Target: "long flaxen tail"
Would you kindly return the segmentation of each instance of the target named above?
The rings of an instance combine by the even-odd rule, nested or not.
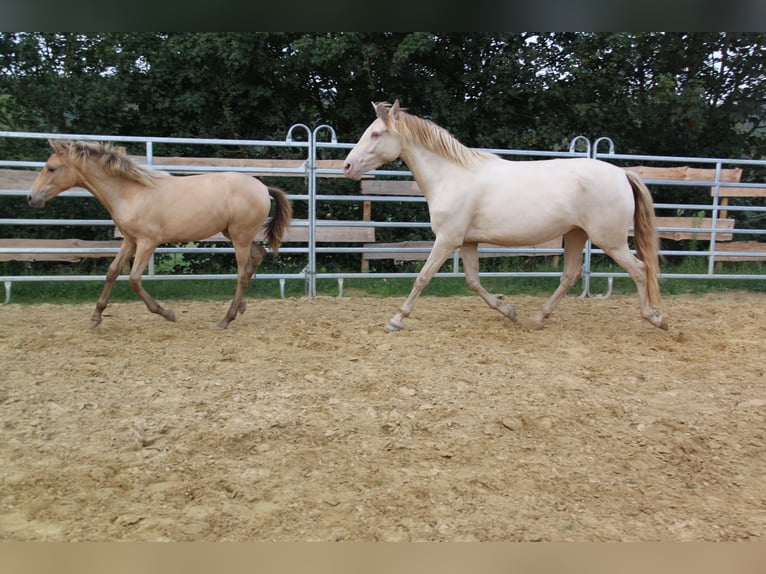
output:
[[[659,285],[659,251],[660,245],[656,225],[653,201],[649,190],[636,173],[629,171],[625,171],[627,178],[632,188],[635,202],[634,225],[635,244],[638,258],[643,261],[646,266],[647,280],[647,289],[650,306],[657,308],[661,305],[661,299]]]
[[[278,250],[292,218],[292,206],[285,192],[278,188],[272,187],[268,187],[268,192],[275,202],[276,206],[274,214],[265,226],[265,238],[274,255],[278,255]]]

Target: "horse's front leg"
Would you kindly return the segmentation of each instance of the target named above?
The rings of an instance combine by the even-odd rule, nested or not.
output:
[[[142,275],[156,247],[154,243],[145,243],[143,244],[139,242],[133,264],[130,271],[129,280],[131,287],[136,294],[143,300],[150,312],[158,314],[170,321],[176,320],[173,310],[166,310],[160,305],[144,290],[141,280]]]
[[[123,241],[119,251],[110,265],[107,272],[105,284],[97,301],[96,308],[91,318],[91,323],[94,328],[102,322],[102,315],[108,304],[111,292],[115,282],[125,264],[135,252],[136,247],[136,243],[126,238]]]
[[[495,309],[505,316],[514,321],[516,320],[516,314],[513,306],[503,302],[498,298],[488,292],[481,284],[479,278],[479,268],[478,243],[466,243],[461,246],[461,257],[463,261],[464,269],[467,283],[470,289],[479,295],[491,308]]]
[[[457,246],[454,242],[441,240],[437,237],[433,247],[424,265],[414,283],[412,290],[397,314],[387,321],[386,328],[390,331],[395,332],[403,329],[403,319],[410,315],[414,307],[415,302],[422,291],[447,259],[454,251]]]

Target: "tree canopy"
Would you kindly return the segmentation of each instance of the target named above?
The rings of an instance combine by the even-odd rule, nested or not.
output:
[[[354,141],[372,118],[370,102],[399,98],[405,107],[444,126],[469,146],[523,149],[562,149],[576,135],[612,137],[618,152],[684,156],[763,157],[766,116],[766,36],[756,33],[379,33],[30,33],[0,33],[0,130],[262,139],[282,139],[292,123],[331,124],[342,141]],[[3,141],[0,153],[14,154]]]

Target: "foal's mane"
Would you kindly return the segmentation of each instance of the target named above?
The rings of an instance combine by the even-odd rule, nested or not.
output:
[[[466,168],[472,168],[478,160],[498,157],[493,154],[469,148],[459,141],[445,129],[429,120],[412,115],[400,110],[395,129],[407,141],[417,143],[433,151],[446,159]],[[390,109],[391,105],[386,103],[382,105]],[[390,120],[387,127],[391,128]]]
[[[168,174],[141,166],[136,163],[127,156],[124,148],[97,142],[56,140],[50,140],[50,144],[54,153],[61,154],[67,161],[82,167],[89,160],[95,160],[106,173],[115,177],[121,177],[140,184],[148,186],[153,185],[155,179],[162,177],[167,177]]]

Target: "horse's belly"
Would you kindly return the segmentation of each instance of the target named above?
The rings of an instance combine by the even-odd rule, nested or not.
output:
[[[495,214],[477,214],[465,235],[465,242],[483,242],[510,247],[534,245],[561,236],[577,226],[575,222],[560,215],[545,217],[538,213],[521,213],[506,216]]]

